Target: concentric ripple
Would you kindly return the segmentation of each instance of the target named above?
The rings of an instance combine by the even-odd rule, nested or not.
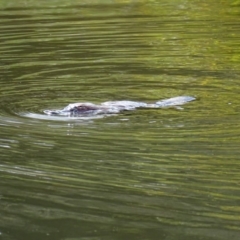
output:
[[[240,37],[238,8],[227,1],[104,1],[75,1],[71,0],[25,1],[1,0],[0,5],[0,50],[1,54],[0,79],[0,238],[12,240],[49,239],[53,240],[94,239],[112,240],[131,239],[157,239],[212,240],[239,239],[240,225],[239,157],[240,135],[239,113],[240,103],[239,41]],[[164,99],[182,95],[195,96],[197,100],[183,106],[182,110],[173,108],[161,109],[140,109],[106,117],[102,115],[88,117],[71,117],[49,116],[43,113],[48,109],[61,109],[73,102],[91,102],[97,104],[108,101],[130,100],[151,103]]]

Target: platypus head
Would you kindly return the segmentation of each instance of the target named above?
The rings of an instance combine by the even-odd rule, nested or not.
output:
[[[61,110],[45,110],[44,113],[49,115],[64,116],[74,116],[90,114],[99,113],[97,112],[103,110],[98,106],[94,104],[88,103],[73,103],[75,104],[70,104],[63,109]]]

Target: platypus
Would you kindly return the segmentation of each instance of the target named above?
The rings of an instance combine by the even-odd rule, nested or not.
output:
[[[194,100],[195,100],[195,98],[190,96],[180,96],[172,98],[166,99],[165,99],[155,102],[157,103],[150,104],[142,102],[128,101],[112,101],[104,102],[100,104],[86,103],[76,103],[70,104],[64,108],[60,110],[44,110],[44,113],[49,115],[64,116],[70,116],[70,117],[90,115],[105,114],[115,114],[124,111],[134,110],[138,108],[161,108],[174,106],[178,106]]]

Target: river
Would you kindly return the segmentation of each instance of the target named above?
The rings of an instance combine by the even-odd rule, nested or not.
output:
[[[69,0],[42,0],[1,0],[0,5],[0,187],[0,240],[127,240],[222,240],[240,238],[240,94],[240,54],[239,50],[240,32],[239,18],[240,10],[239,1],[215,0],[177,0],[100,0],[77,1]],[[42,112],[47,109],[62,108],[73,102],[89,102],[98,103],[115,100],[128,100],[152,103],[159,100],[183,95],[194,96],[196,100],[179,108],[151,109],[142,109],[96,118],[49,117]]]

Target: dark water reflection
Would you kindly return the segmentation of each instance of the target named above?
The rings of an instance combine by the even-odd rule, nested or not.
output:
[[[197,240],[240,239],[240,204],[239,119],[239,62],[239,45],[240,33],[238,24],[239,6],[225,1],[153,1],[149,2],[141,1],[82,1],[78,4],[74,1],[0,1],[1,58],[0,65],[0,239],[62,239],[66,240],[127,239],[192,239]],[[185,105],[183,110],[172,109],[142,110],[96,119],[81,119],[50,117],[43,114],[44,109],[61,108],[72,102],[85,101],[97,103],[109,100],[131,100],[153,102],[160,99],[188,94],[197,97],[197,101]]]

